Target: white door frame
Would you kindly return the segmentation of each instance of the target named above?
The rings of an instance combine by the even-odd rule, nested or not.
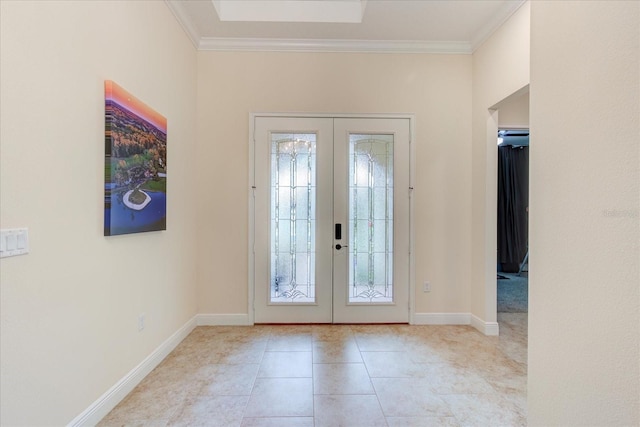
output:
[[[249,150],[248,191],[248,204],[249,208],[248,223],[248,304],[247,308],[249,325],[255,323],[255,256],[255,188],[253,184],[255,180],[255,118],[260,117],[305,118],[321,118],[384,119],[388,118],[403,119],[408,119],[410,124],[410,157],[409,190],[413,190],[415,179],[415,114],[334,114],[324,113],[320,114],[308,113],[249,113],[249,136],[248,140]],[[414,208],[413,191],[410,191],[409,208],[409,305],[409,323],[414,324],[415,306],[415,273],[414,250]]]

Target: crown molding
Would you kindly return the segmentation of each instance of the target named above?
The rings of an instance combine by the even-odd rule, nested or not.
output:
[[[474,52],[487,40],[507,21],[511,18],[516,11],[520,9],[528,0],[519,0],[515,1],[506,2],[501,12],[494,15],[494,19],[489,21],[475,34],[470,43],[472,52]]]
[[[333,39],[278,39],[234,38],[212,38],[202,37],[198,46],[198,50],[207,51],[261,51],[284,52],[339,52],[362,53],[420,53],[443,54],[472,54],[472,44],[465,42],[438,42],[404,41],[382,40],[378,41]]]
[[[419,53],[442,54],[472,54],[478,48],[528,0],[519,0],[507,2],[504,7],[503,13],[496,14],[496,18],[490,21],[468,42],[436,42],[409,40],[382,40],[308,39],[276,39],[254,38],[224,38],[202,37],[193,22],[184,8],[183,2],[179,0],[164,0],[166,4],[196,49],[204,51],[261,51],[284,52],[339,52],[362,53]]]
[[[165,0],[165,3],[187,35],[196,49],[198,48],[200,41],[201,37],[198,30],[195,27],[191,19],[185,10],[183,5],[181,1],[175,0]]]

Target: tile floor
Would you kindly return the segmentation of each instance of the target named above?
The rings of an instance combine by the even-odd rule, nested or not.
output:
[[[499,313],[501,337],[487,337],[468,326],[350,325],[309,325],[234,327],[198,327],[112,411],[101,422],[99,426],[239,426],[246,427],[403,426],[526,426],[527,313]]]

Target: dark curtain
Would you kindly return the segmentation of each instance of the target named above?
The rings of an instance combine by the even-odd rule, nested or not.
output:
[[[499,146],[498,151],[498,213],[497,236],[498,260],[504,272],[517,272],[519,267],[527,251],[528,239],[528,215],[527,211],[528,203],[529,151],[528,147]]]

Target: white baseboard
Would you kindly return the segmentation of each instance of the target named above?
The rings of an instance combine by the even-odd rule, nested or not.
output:
[[[197,314],[196,317],[198,326],[221,326],[225,325],[232,326],[241,326],[254,325],[250,320],[249,314]]]
[[[498,322],[486,322],[471,313],[414,313],[412,324],[417,325],[470,325],[482,333],[489,336],[497,336],[499,332]]]
[[[499,336],[499,326],[497,322],[486,322],[476,316],[472,314],[471,317],[471,325],[479,331],[485,335],[490,336]]]
[[[171,336],[166,340],[153,352],[112,387],[84,411],[69,423],[68,426],[78,427],[85,426],[94,426],[103,418],[135,388],[165,357],[175,349],[180,342],[186,338],[196,326],[196,316],[190,320]]]

